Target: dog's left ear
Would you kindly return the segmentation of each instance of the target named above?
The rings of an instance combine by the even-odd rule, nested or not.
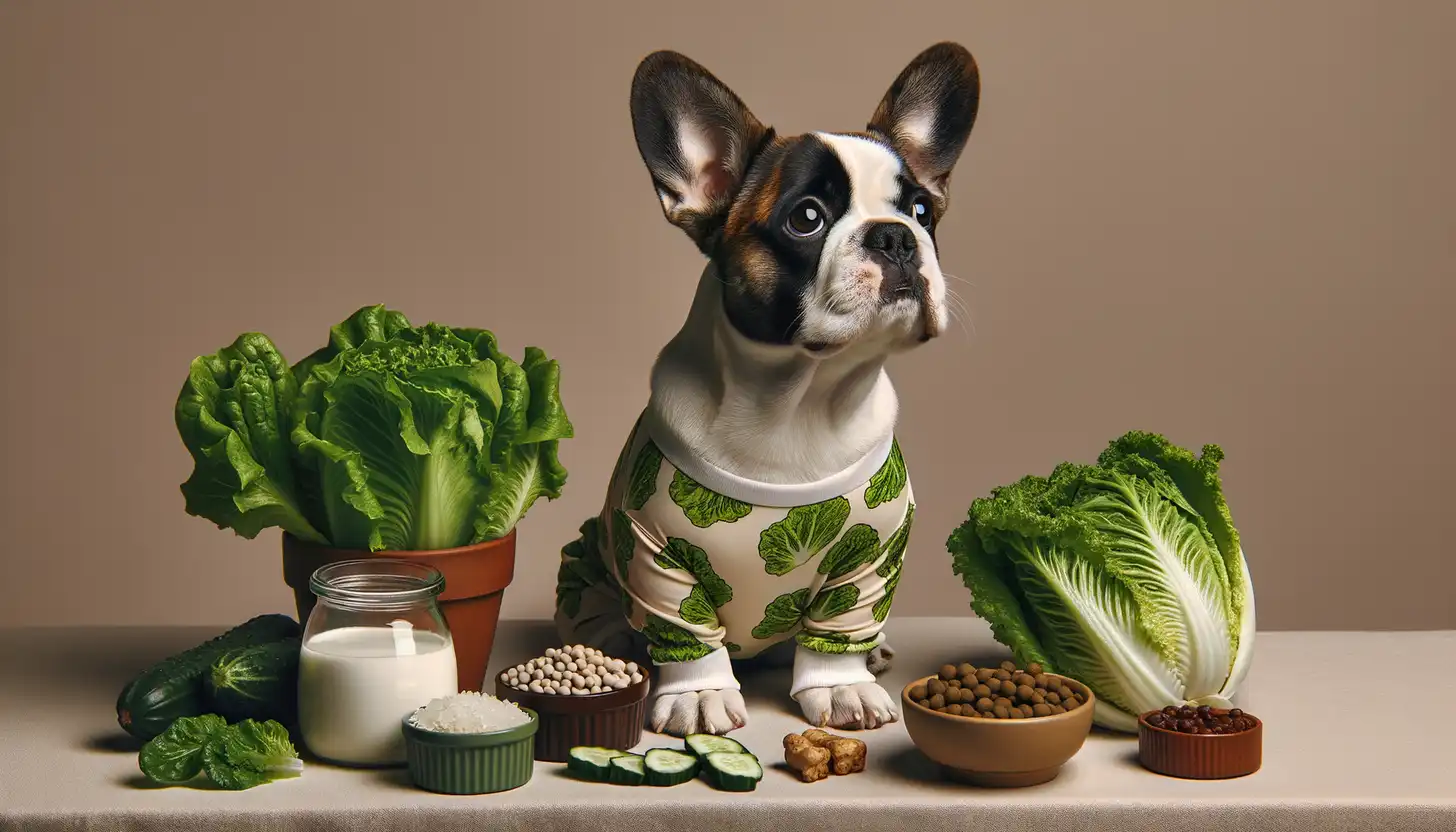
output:
[[[967,141],[977,114],[980,88],[978,68],[972,54],[960,44],[943,42],[926,49],[906,67],[888,90],[868,124],[868,129],[886,136],[905,161],[916,180],[931,192],[941,212],[947,203],[950,174]]]
[[[649,171],[667,219],[687,232],[704,253],[710,253],[753,156],[772,131],[757,120],[736,94],[699,64],[676,52],[658,51],[643,59],[636,72],[631,89],[631,112],[637,145]]]

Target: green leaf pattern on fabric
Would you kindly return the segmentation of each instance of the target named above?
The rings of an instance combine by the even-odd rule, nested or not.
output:
[[[763,619],[752,631],[753,638],[765,640],[794,629],[799,624],[803,617],[809,602],[809,591],[806,587],[776,597],[766,608]]]
[[[874,561],[880,552],[880,542],[878,532],[868,524],[860,523],[849,528],[831,548],[819,564],[818,572],[827,576],[828,580],[834,580],[852,572]]]
[[[797,643],[811,651],[827,654],[866,653],[872,651],[877,644],[877,640],[850,641],[847,635],[840,633],[818,633],[806,630],[796,636]]]
[[[611,531],[611,544],[618,574],[622,580],[626,580],[630,563],[634,555],[636,544],[636,538],[631,518],[622,509],[617,509],[612,512],[613,523]]]
[[[683,510],[686,517],[697,527],[706,528],[718,522],[736,522],[749,514],[752,507],[747,503],[720,495],[702,486],[680,471],[675,471],[669,490],[672,500]]]
[[[853,584],[845,584],[822,592],[814,599],[807,612],[810,619],[821,621],[826,621],[842,615],[853,609],[859,598],[860,592],[859,587]]]
[[[908,481],[906,468],[898,440],[892,442],[891,453],[880,469],[870,480],[864,495],[867,508],[872,509],[896,499],[902,492]]]
[[[723,606],[733,598],[732,588],[717,574],[703,549],[681,538],[670,537],[664,549],[654,555],[654,559],[657,565],[665,569],[677,569],[687,572],[695,578],[698,585],[705,591],[708,602],[715,608]]]
[[[888,578],[897,573],[901,569],[913,523],[916,507],[912,502],[907,507],[905,518],[900,526],[887,542],[885,548],[886,554],[876,572],[881,577]]]
[[[582,592],[607,578],[608,574],[601,560],[601,526],[599,517],[591,517],[580,526],[580,537],[565,546],[562,551],[562,561],[558,569],[556,595],[557,608],[569,618],[574,618],[580,613]]]
[[[851,509],[848,498],[837,497],[827,501],[790,509],[785,518],[771,525],[761,533],[758,551],[765,564],[765,571],[771,575],[784,575],[818,555],[838,536],[849,516]]]
[[[648,614],[642,632],[649,644],[648,651],[651,658],[656,662],[667,663],[690,661],[701,658],[711,652],[710,648],[700,642],[692,633],[653,614]]]
[[[661,453],[653,441],[647,440],[634,458],[627,486],[627,507],[634,511],[640,511],[656,492],[658,478],[663,458]]]

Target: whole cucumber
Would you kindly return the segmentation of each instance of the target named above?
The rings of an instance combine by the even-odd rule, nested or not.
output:
[[[203,677],[218,658],[232,649],[299,637],[302,629],[292,617],[279,614],[264,614],[256,617],[203,644],[169,657],[144,671],[125,686],[117,700],[117,723],[131,735],[143,740],[149,740],[165,731],[176,718],[208,714]]]
[[[298,672],[301,638],[289,638],[279,641],[231,650],[219,657],[204,676],[204,688],[209,709],[232,724],[249,718],[262,723],[272,719],[290,728],[294,725],[297,716]]]

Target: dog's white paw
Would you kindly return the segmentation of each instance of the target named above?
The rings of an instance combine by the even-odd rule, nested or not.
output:
[[[877,682],[863,682],[849,685],[805,689],[796,696],[807,721],[817,727],[871,730],[898,720],[898,713],[893,699]]]
[[[894,650],[887,642],[883,642],[868,653],[867,667],[870,672],[877,676],[888,670],[892,665],[895,654]]]
[[[654,702],[650,718],[652,729],[656,732],[681,737],[696,733],[721,735],[747,725],[747,710],[741,693],[736,690],[726,689],[661,695]]]

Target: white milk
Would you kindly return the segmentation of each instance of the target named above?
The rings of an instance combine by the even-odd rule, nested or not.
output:
[[[385,627],[346,627],[317,633],[302,645],[299,668],[299,723],[305,745],[317,756],[334,762],[358,765],[394,765],[406,761],[401,725],[402,718],[432,699],[457,693],[457,664],[452,641],[435,633]]]

